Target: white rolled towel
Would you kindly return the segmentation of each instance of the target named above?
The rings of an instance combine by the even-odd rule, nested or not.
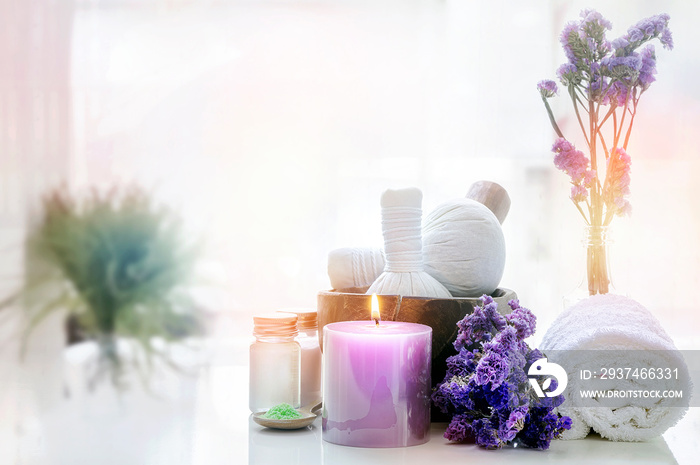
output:
[[[659,436],[681,419],[686,411],[691,392],[690,376],[683,357],[659,322],[644,306],[633,300],[619,295],[606,294],[592,296],[577,303],[564,311],[554,322],[544,336],[540,349],[550,361],[559,364],[567,371],[568,383],[563,393],[566,400],[558,409],[559,413],[573,418],[572,428],[562,435],[562,439],[581,439],[592,429],[603,437],[617,441],[642,441]],[[682,390],[684,399],[666,397],[645,397],[644,392],[660,392],[667,389]],[[606,391],[605,397],[585,398],[579,393],[583,390]],[[670,374],[669,379],[650,379],[650,371],[666,376]],[[588,380],[582,379],[581,370],[589,370],[593,378]],[[620,397],[609,397],[613,392]],[[616,370],[611,377],[611,368]]]

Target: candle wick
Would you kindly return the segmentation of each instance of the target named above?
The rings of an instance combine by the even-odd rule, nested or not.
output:
[[[379,319],[377,318],[374,319],[376,326],[379,326]]]

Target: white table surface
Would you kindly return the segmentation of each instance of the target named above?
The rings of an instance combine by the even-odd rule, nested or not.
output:
[[[139,464],[162,465],[269,464],[289,465],[398,464],[464,463],[497,464],[516,463],[617,464],[628,463],[653,464],[696,463],[700,454],[697,443],[700,430],[700,408],[692,408],[681,422],[662,437],[644,443],[616,443],[593,436],[577,441],[553,441],[550,450],[544,452],[518,448],[489,451],[473,445],[451,444],[442,437],[446,423],[433,423],[429,443],[407,448],[376,449],[341,446],[323,442],[320,418],[303,430],[281,431],[264,428],[253,422],[247,407],[248,384],[247,341],[236,340],[219,343],[210,365],[200,369],[195,377],[170,377],[154,384],[155,397],[134,386],[124,393],[118,403],[112,391],[107,388],[88,396],[75,394],[44,411],[34,411],[25,404],[25,413],[14,428],[0,437],[0,464],[45,465],[135,465]]]

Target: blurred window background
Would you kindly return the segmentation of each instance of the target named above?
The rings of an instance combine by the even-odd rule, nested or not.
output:
[[[563,0],[491,1],[351,1],[40,0],[22,1],[2,0],[0,45],[0,292],[8,292],[22,277],[22,242],[42,191],[65,181],[71,189],[140,183],[184,216],[190,235],[206,244],[198,298],[212,311],[213,327],[249,334],[252,314],[287,307],[315,307],[317,291],[330,288],[326,270],[327,252],[341,246],[382,246],[379,197],[385,188],[415,186],[422,189],[424,214],[450,198],[463,197],[474,180],[495,180],[508,190],[513,205],[503,226],[508,256],[501,286],[513,289],[539,317],[539,336],[562,309],[562,298],[583,276],[582,220],[569,200],[568,178],[554,168],[550,150],[554,137],[535,84],[542,79],[555,79],[556,68],[566,60],[558,42],[559,31],[585,7],[596,8],[613,23],[612,38],[620,35],[640,18],[663,12],[670,13],[676,48],[670,52],[657,47],[658,79],[643,99],[628,151],[632,157],[632,217],[613,221],[612,271],[617,287],[661,315],[680,348],[697,342],[690,330],[700,322],[688,291],[700,286],[699,152],[694,136],[700,124],[700,37],[694,19],[700,16],[700,3],[684,1]],[[578,133],[569,102],[560,97],[553,104],[564,132]]]

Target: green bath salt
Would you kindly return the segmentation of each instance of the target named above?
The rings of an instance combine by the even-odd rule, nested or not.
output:
[[[286,403],[282,403],[271,408],[263,415],[264,418],[271,419],[277,419],[281,420],[296,419],[302,416],[297,410],[290,405]]]

